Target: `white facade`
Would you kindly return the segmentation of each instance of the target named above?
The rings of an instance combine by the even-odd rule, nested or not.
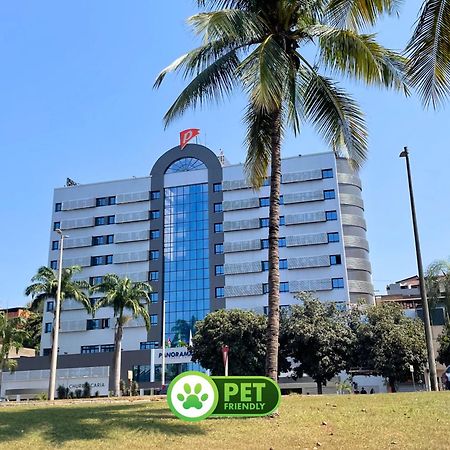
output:
[[[311,291],[322,300],[348,304],[361,298],[373,303],[373,291],[360,180],[345,160],[338,158],[331,152],[283,159],[282,166],[281,215],[284,221],[280,228],[281,246],[280,259],[284,265],[279,275],[285,292],[281,292],[281,306],[296,303],[294,293],[302,291]],[[162,229],[164,209],[160,202],[151,200],[152,192],[158,184],[160,195],[168,187],[212,182],[206,169],[191,171],[161,174],[157,183],[155,173],[147,177],[57,188],[54,194],[49,257],[49,265],[55,267],[58,256],[59,235],[53,230],[60,228],[69,236],[65,241],[63,266],[80,265],[84,268],[78,278],[95,283],[97,278],[111,272],[138,281],[149,281],[154,265],[150,258],[150,251],[153,247],[151,236],[155,222]],[[263,312],[267,303],[265,262],[268,258],[264,240],[269,236],[265,222],[270,208],[263,206],[269,196],[269,186],[264,186],[258,191],[253,190],[245,180],[243,165],[227,165],[222,168],[223,234],[210,234],[210,265],[219,236],[223,244],[224,254],[223,273],[216,278],[211,289],[211,305],[220,301],[227,308],[243,308]],[[114,340],[114,321],[112,308],[102,308],[96,312],[97,329],[88,330],[91,317],[74,300],[67,300],[62,307],[59,354],[70,354],[110,351]],[[142,343],[151,341],[155,348],[160,347],[161,301],[164,296],[163,286],[156,283],[159,298],[149,308],[155,327],[148,333],[140,320],[128,322],[123,339],[123,350],[139,350]],[[52,301],[44,307],[41,354],[47,353],[51,346]],[[210,228],[217,224],[217,214],[209,210]],[[152,223],[152,212],[159,203],[159,217]],[[211,150],[195,145],[197,155]],[[181,158],[185,153],[175,149],[170,150]],[[160,235],[154,238],[163,240],[164,230],[159,228]],[[108,243],[97,245],[99,235]],[[216,277],[212,266],[209,277]],[[160,280],[165,274],[159,273]]]

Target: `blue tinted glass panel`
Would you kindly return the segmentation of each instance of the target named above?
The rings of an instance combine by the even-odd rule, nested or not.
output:
[[[166,332],[165,339],[170,338],[172,346],[188,342],[190,333],[194,334],[194,325],[197,320],[202,320],[209,311],[211,293],[209,287],[209,240],[208,187],[207,183],[194,185],[165,188],[164,207],[164,292],[163,297],[166,302]],[[216,244],[215,249],[216,254],[223,252],[223,244]]]
[[[166,173],[173,173],[191,171],[197,170],[206,169],[205,164],[201,161],[195,158],[183,158],[174,162],[167,168]]]

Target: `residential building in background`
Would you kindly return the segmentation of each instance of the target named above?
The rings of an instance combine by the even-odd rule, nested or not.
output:
[[[174,344],[188,341],[195,322],[211,311],[223,308],[243,308],[265,313],[267,306],[269,179],[258,192],[248,184],[242,163],[233,165],[204,146],[190,143],[183,151],[178,146],[163,154],[154,165],[149,176],[90,184],[77,184],[55,189],[49,248],[49,266],[57,270],[59,238],[56,229],[62,229],[69,237],[65,239],[63,266],[80,265],[83,269],[79,277],[95,285],[109,272],[138,281],[149,281],[153,288],[149,309],[152,327],[147,333],[142,320],[131,320],[126,326],[123,342],[124,351],[158,349],[162,341],[162,300],[166,302],[166,338]],[[369,303],[374,301],[360,178],[345,160],[330,152],[285,158],[282,162],[280,237],[281,306],[296,303],[295,293],[310,291],[324,301],[333,301],[345,306],[363,299]],[[60,354],[80,354],[112,352],[114,348],[114,319],[112,308],[100,308],[93,319],[74,300],[67,300],[61,309]],[[54,302],[49,299],[44,308],[41,354],[46,355],[50,352]]]

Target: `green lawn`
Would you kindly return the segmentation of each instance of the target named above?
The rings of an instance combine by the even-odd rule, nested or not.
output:
[[[314,449],[386,449],[390,448],[450,449],[450,392],[431,393],[334,396],[283,396],[278,418],[230,419],[210,419],[197,423],[186,423],[174,418],[165,401],[141,401],[75,402],[53,406],[44,402],[31,405],[5,406],[0,408],[0,448],[16,449],[27,448],[126,449],[133,450],[145,448],[184,450],[221,449]]]

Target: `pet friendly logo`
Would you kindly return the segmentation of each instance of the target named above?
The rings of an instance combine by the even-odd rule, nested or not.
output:
[[[177,417],[186,421],[197,421],[205,419],[210,416],[237,417],[246,417],[265,416],[277,409],[280,403],[281,395],[278,385],[271,379],[258,376],[243,377],[237,376],[219,377],[211,377],[199,372],[189,371],[178,375],[171,383],[168,389],[167,397],[170,408]]]

